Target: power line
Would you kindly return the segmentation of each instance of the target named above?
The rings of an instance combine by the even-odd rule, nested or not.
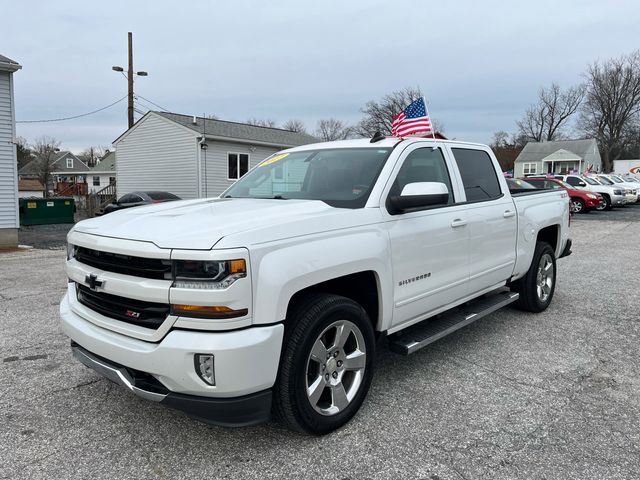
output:
[[[96,110],[89,112],[73,116],[67,117],[50,119],[34,120],[25,120],[17,121],[14,123],[39,123],[56,122],[70,120],[88,116],[102,111],[107,109],[117,104],[127,98],[127,94],[125,96],[106,106]]]
[[[139,94],[135,94],[135,96],[136,96],[157,107],[166,112],[170,111],[169,110],[161,106],[146,98]]]

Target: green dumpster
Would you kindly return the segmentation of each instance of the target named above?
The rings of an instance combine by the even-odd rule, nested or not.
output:
[[[74,198],[70,197],[58,197],[54,198],[19,198],[20,225],[36,225],[51,224],[74,223],[75,203]]]

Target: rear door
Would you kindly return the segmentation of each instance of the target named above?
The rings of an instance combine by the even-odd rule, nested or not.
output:
[[[386,206],[382,207],[390,239],[394,285],[393,294],[394,307],[393,328],[420,320],[430,313],[466,296],[469,271],[469,233],[467,223],[466,206],[455,203],[460,199],[460,188],[455,177],[451,172],[452,164],[447,160],[443,146],[434,147],[423,143],[413,143],[402,153],[382,197],[382,203],[385,204],[390,195],[399,195],[406,184],[417,182],[440,182],[445,184],[450,194],[448,203],[399,214],[391,214]]]
[[[498,163],[486,149],[472,146],[451,146],[450,149],[463,184],[466,213],[468,217],[470,242],[470,270],[469,293],[474,294],[509,279],[514,269],[516,257],[517,213],[504,178],[499,178],[497,174],[500,170]]]

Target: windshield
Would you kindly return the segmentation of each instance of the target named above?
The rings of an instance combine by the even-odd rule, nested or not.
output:
[[[612,185],[615,183],[605,177],[600,176],[599,178],[598,176],[598,181],[606,185]]]
[[[593,179],[592,178],[584,177],[583,180],[589,184],[592,185],[599,185],[600,183]]]
[[[530,183],[527,182],[520,179],[506,179],[508,186],[510,190],[529,189],[536,189],[536,187]]]
[[[624,181],[619,177],[615,176],[611,176],[609,177],[613,182],[618,183],[624,183]]]
[[[347,208],[363,208],[378,176],[392,149],[388,148],[370,148],[319,149],[277,154],[264,161],[239,180],[221,196],[228,198],[251,198],[320,200],[334,207]]]

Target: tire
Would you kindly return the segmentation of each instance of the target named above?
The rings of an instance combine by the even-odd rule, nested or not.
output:
[[[373,327],[364,309],[357,303],[347,298],[330,294],[308,294],[299,300],[291,309],[286,321],[286,327],[279,372],[274,389],[274,417],[292,429],[302,432],[318,435],[326,434],[344,425],[356,414],[368,392],[373,375],[373,363],[375,355],[375,341]]]
[[[524,276],[512,284],[512,289],[516,291],[520,294],[517,305],[520,309],[531,312],[538,313],[544,311],[552,301],[555,290],[556,280],[556,262],[554,250],[547,242],[537,242],[530,268]]]
[[[586,213],[586,208],[585,203],[582,199],[575,197],[571,199],[571,209],[572,213]]]
[[[612,208],[611,201],[609,196],[605,194],[602,194],[604,201],[604,203],[600,206],[595,208],[599,211],[611,210]]]

